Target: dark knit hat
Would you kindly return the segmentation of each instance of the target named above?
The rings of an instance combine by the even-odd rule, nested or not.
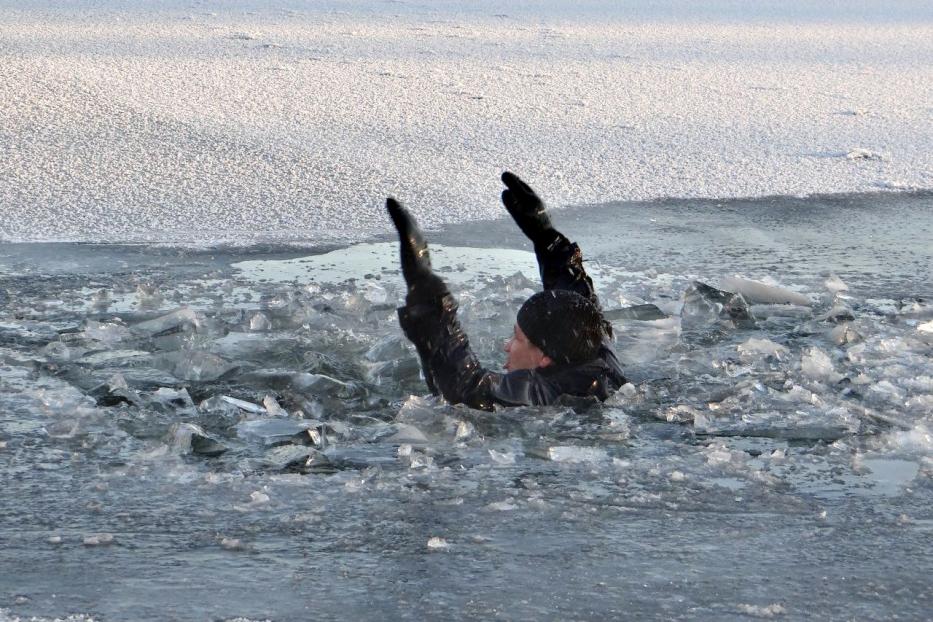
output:
[[[530,297],[522,306],[517,315],[517,324],[530,341],[557,364],[570,364],[586,362],[597,356],[603,336],[602,316],[596,305],[581,295],[569,290],[559,290],[555,289],[539,292]]]

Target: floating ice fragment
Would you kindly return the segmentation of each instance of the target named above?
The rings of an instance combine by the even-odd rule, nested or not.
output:
[[[918,332],[925,334],[933,335],[933,320],[926,322],[917,326]]]
[[[260,491],[255,491],[250,494],[251,503],[260,504],[269,502],[270,498],[267,494]]]
[[[497,464],[506,465],[514,464],[516,460],[515,454],[511,452],[501,452],[493,449],[489,449],[488,452],[493,462]]]
[[[429,550],[436,551],[445,550],[449,548],[450,546],[445,539],[438,537],[431,537],[427,543],[427,547]]]
[[[824,314],[818,318],[825,321],[836,323],[855,320],[855,316],[850,306],[841,298],[837,296],[834,300],[831,308]]]
[[[156,309],[161,306],[164,299],[158,287],[152,284],[139,284],[137,287],[137,300],[141,309]]]
[[[126,349],[118,349],[116,350],[111,350],[92,352],[80,357],[77,362],[83,365],[96,366],[111,366],[115,363],[123,364],[129,366],[150,358],[151,354],[147,351]]]
[[[413,351],[413,347],[408,340],[398,335],[392,335],[376,342],[364,355],[365,359],[373,362],[395,360],[405,357],[409,357]]]
[[[841,280],[836,274],[832,274],[824,281],[824,285],[828,290],[834,294],[845,291],[849,289],[846,283]]]
[[[238,399],[230,396],[223,395],[219,397],[224,402],[251,413],[258,414],[262,414],[266,412],[263,407],[248,401]]]
[[[111,299],[109,291],[105,289],[100,289],[91,297],[91,305],[94,310],[99,311],[106,311],[109,307],[111,303]]]
[[[898,431],[891,433],[887,438],[887,444],[895,449],[912,453],[928,456],[933,452],[933,431],[923,423],[919,423],[908,430]]]
[[[175,451],[183,454],[190,453],[211,457],[220,455],[228,450],[221,442],[207,434],[201,427],[190,423],[174,423],[170,429],[169,434],[169,442]]]
[[[59,362],[65,362],[70,361],[73,355],[71,349],[64,343],[56,341],[48,344],[43,348],[43,353],[46,358],[52,361]]]
[[[257,312],[250,317],[250,331],[267,331],[272,329],[272,322],[265,313]]]
[[[840,346],[859,342],[863,339],[862,335],[855,330],[848,321],[838,325],[830,331],[830,338],[835,344]]]
[[[663,319],[648,321],[624,320],[614,322],[617,348],[620,358],[625,365],[643,364],[659,359],[680,343],[681,329],[683,319],[679,317],[667,317]]]
[[[713,444],[703,449],[706,459],[707,464],[714,466],[722,466],[732,464],[743,464],[748,456],[744,452],[738,451],[734,452],[730,450],[723,444]]]
[[[678,470],[675,470],[670,473],[669,478],[672,481],[679,482],[683,481],[687,478],[684,473]]]
[[[476,432],[475,426],[470,422],[461,420],[457,424],[455,436],[455,441],[460,442],[466,441],[475,436]]]
[[[108,379],[107,383],[111,391],[118,390],[128,390],[129,386],[124,377],[121,373],[116,373]]]
[[[513,503],[509,501],[490,502],[485,508],[492,511],[511,511],[519,508]]]
[[[198,330],[203,324],[203,316],[188,308],[183,308],[162,316],[133,325],[130,330],[136,334],[154,337],[189,330]]]
[[[625,320],[650,321],[664,319],[669,316],[654,304],[641,304],[618,309],[609,310],[604,312],[604,318],[610,321]]]
[[[257,419],[240,422],[236,427],[237,436],[247,441],[256,442],[268,447],[285,444],[307,444],[312,441],[306,432],[320,423],[313,420],[297,420],[282,418],[275,419]]]
[[[156,402],[176,407],[185,408],[193,407],[194,405],[189,393],[185,388],[177,390],[166,387],[161,387],[151,394],[151,399]]]
[[[600,462],[608,459],[606,451],[600,448],[596,447],[564,446],[553,446],[548,449],[548,457],[551,461],[567,463],[579,463]]]
[[[900,404],[904,398],[904,392],[899,388],[887,380],[881,380],[868,387],[868,394],[881,398],[894,404]]]
[[[758,320],[772,318],[806,318],[812,316],[812,311],[809,307],[789,304],[752,304],[750,308],[751,315]]]
[[[804,375],[814,380],[834,383],[839,381],[843,376],[835,371],[832,361],[826,353],[819,348],[813,347],[806,351],[801,358],[801,370]]]
[[[368,301],[373,304],[385,304],[388,299],[388,293],[384,287],[368,280],[363,286],[362,296]]]
[[[48,538],[47,541],[50,544],[61,544],[63,540],[61,536],[57,535],[53,535]]]
[[[777,304],[785,304],[803,306],[811,305],[810,299],[804,295],[785,288],[734,276],[724,278],[720,283],[721,289],[740,294],[750,303]]]
[[[222,548],[233,551],[244,550],[244,546],[241,540],[236,538],[223,537],[220,542]]]
[[[662,414],[662,419],[669,422],[676,423],[689,423],[693,421],[697,415],[697,410],[691,406],[683,404],[679,404],[666,409]]]
[[[268,414],[275,417],[288,417],[288,412],[283,409],[272,395],[266,395],[263,399],[263,404]]]
[[[83,334],[86,339],[98,341],[109,346],[132,337],[131,330],[120,322],[100,322],[92,320],[88,320],[85,322]]]
[[[722,321],[728,321],[737,326],[752,324],[754,319],[750,312],[747,302],[741,294],[716,289],[699,281],[694,281],[692,285],[684,292],[684,302],[681,313],[682,323],[685,328],[702,327]]]
[[[167,371],[179,379],[192,382],[211,382],[219,379],[237,368],[238,366],[212,353],[195,350],[196,351],[180,351],[163,353],[153,359],[157,366]]]
[[[324,473],[334,472],[334,468],[327,456],[311,447],[292,444],[283,444],[271,448],[264,454],[263,461],[266,466],[274,470],[295,470],[305,473],[311,472]]]
[[[394,423],[395,430],[394,434],[385,439],[385,442],[392,444],[398,444],[421,445],[427,444],[428,440],[424,433],[416,427],[412,425],[403,423]]]
[[[741,358],[746,361],[757,359],[761,357],[772,357],[780,361],[788,352],[787,348],[767,339],[750,338],[745,342],[737,346],[737,350]]]
[[[110,544],[114,541],[114,536],[109,533],[102,533],[86,536],[83,540],[83,544],[86,546],[98,546]]]

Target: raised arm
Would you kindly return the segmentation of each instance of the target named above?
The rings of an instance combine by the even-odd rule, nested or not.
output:
[[[399,234],[402,272],[407,286],[406,305],[398,310],[400,324],[405,334],[414,344],[418,353],[427,384],[432,392],[441,395],[450,403],[463,403],[475,408],[492,409],[494,404],[515,405],[529,405],[547,403],[555,398],[550,384],[530,371],[501,374],[484,369],[471,349],[468,339],[457,318],[457,303],[442,279],[433,273],[427,244],[414,218],[396,200],[389,198],[387,202],[387,209]]]
[[[589,299],[594,305],[599,303],[590,277],[586,274],[580,249],[554,228],[544,203],[530,187],[517,176],[510,172],[504,172],[501,178],[507,189],[502,192],[502,202],[518,226],[533,244],[544,289],[565,289],[573,291]]]

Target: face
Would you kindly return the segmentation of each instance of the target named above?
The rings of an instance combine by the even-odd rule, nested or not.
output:
[[[505,366],[506,371],[513,371],[525,369],[533,369],[550,365],[553,361],[537,347],[531,343],[516,322],[514,329],[513,336],[505,343],[504,350],[507,354]]]

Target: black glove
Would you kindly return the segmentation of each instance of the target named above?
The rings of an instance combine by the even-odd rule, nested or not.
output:
[[[513,173],[507,171],[502,174],[501,178],[507,189],[502,192],[502,202],[521,230],[536,246],[548,247],[560,234],[554,229],[543,202],[529,186]]]
[[[400,243],[400,253],[402,272],[408,288],[408,304],[434,303],[450,293],[442,279],[433,273],[426,241],[415,220],[404,207],[393,198],[388,198],[386,204],[387,210],[398,232]]]

